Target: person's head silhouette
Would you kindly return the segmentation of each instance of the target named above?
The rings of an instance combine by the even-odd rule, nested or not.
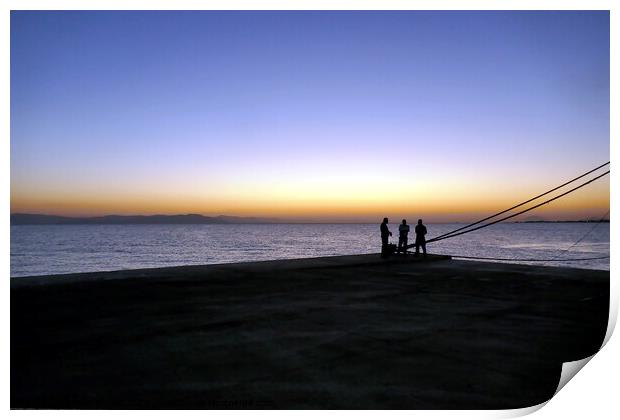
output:
[[[406,219],[403,219],[402,222],[403,225],[406,225],[407,224]]]
[[[418,224],[422,225],[420,224],[422,224],[422,219],[418,219]]]
[[[388,223],[388,219],[386,216],[383,220],[383,223]]]

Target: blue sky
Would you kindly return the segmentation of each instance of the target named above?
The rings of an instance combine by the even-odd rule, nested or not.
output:
[[[490,211],[540,192],[609,159],[609,14],[605,12],[266,12],[15,12],[11,12],[11,178],[12,210],[63,214],[152,213],[183,212],[337,217],[354,212],[357,218],[373,217],[384,212],[432,212],[455,215]],[[609,185],[606,180],[554,210],[594,214],[609,204]]]

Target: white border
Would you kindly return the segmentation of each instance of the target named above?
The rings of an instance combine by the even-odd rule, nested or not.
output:
[[[89,10],[233,10],[237,9],[260,10],[286,9],[291,10],[489,10],[611,10],[611,116],[619,116],[620,71],[618,64],[619,6],[614,1],[509,0],[503,1],[481,0],[475,1],[457,0],[417,1],[393,0],[377,1],[373,0],[257,1],[248,0],[208,1],[186,0],[173,1],[119,0],[20,0],[4,0],[1,4],[0,32],[2,36],[0,44],[0,56],[4,57],[0,71],[0,85],[5,96],[0,109],[0,126],[3,132],[0,154],[2,161],[2,190],[4,214],[7,221],[10,213],[10,160],[9,145],[10,73],[9,68],[10,46],[10,10],[59,10],[66,9]],[[534,415],[540,418],[582,418],[586,416],[597,418],[615,418],[618,412],[617,391],[619,364],[615,354],[620,354],[616,338],[608,342],[605,347],[579,374],[577,379],[570,382],[541,410]],[[323,411],[319,413],[307,411],[285,412],[175,412],[174,415],[202,417],[206,414],[220,418],[235,418],[250,415],[258,417],[283,418],[292,415],[301,418],[314,419],[317,415],[336,418],[344,415],[366,418],[377,415],[408,419],[412,416],[427,418],[463,417],[480,418],[503,418],[526,414],[540,407],[522,410],[437,412],[422,411],[400,412],[391,411],[386,412]],[[0,349],[3,364],[2,399],[4,408],[8,410],[10,406],[10,362],[9,331],[10,299],[9,295],[10,259],[9,222],[2,225],[2,266],[6,276],[6,283],[2,291],[3,331]],[[104,418],[134,416],[168,418],[171,412],[146,412],[110,411],[89,412],[79,411],[12,411],[10,415],[24,417],[43,415],[47,417],[80,418],[94,416]],[[619,230],[614,222],[617,216],[614,191],[615,177],[612,172],[611,177],[611,252],[613,255]],[[612,298],[610,327],[615,324],[618,307],[618,284],[612,258]],[[611,166],[618,156],[618,118],[611,118]]]
[[[8,9],[21,10],[60,10],[64,9],[85,10],[278,10],[282,9],[287,10],[612,10],[614,1],[608,0],[523,0],[519,1],[511,0],[437,0],[433,1],[411,0],[294,0],[221,0],[217,1],[209,0],[154,0],[150,1],[144,0],[5,0]]]

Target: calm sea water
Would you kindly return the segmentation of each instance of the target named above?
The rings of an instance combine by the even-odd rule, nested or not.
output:
[[[155,267],[296,258],[380,252],[379,224],[228,224],[221,225],[73,225],[11,226],[11,277],[21,276],[144,268]],[[609,255],[609,223],[503,223],[455,238],[428,244],[428,252],[441,254],[490,257],[534,259],[587,258]],[[534,263],[530,264],[576,267],[609,270],[609,259],[587,261]],[[462,226],[458,224],[428,224],[428,239]],[[397,224],[391,224],[390,229],[395,233],[391,241],[397,243]]]

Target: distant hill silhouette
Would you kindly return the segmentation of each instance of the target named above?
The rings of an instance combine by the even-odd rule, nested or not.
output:
[[[244,217],[228,216],[222,215],[213,217],[196,214],[174,215],[135,215],[130,216],[116,215],[111,215],[96,217],[71,217],[39,214],[11,213],[11,225],[47,225],[51,224],[70,225],[81,225],[86,224],[90,225],[113,224],[219,224],[242,223],[277,223],[282,222],[278,219],[251,217]]]

